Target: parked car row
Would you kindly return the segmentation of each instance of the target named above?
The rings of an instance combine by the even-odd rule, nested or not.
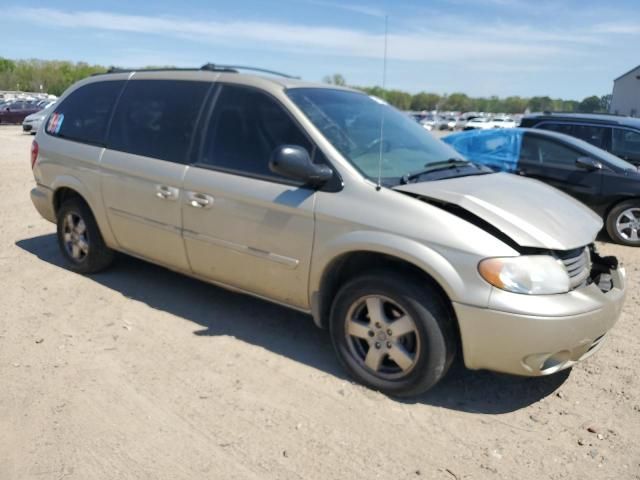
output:
[[[412,113],[411,116],[428,131],[449,130],[449,131],[478,129],[509,128],[516,128],[516,122],[512,117],[504,115],[499,115],[491,116],[485,115],[469,114],[461,116],[453,116],[439,115],[431,113]]]
[[[36,99],[32,100],[17,99],[5,100],[7,101],[0,102],[0,123],[20,124],[28,116],[42,110],[53,103],[55,102],[49,99],[43,100]]]
[[[614,257],[601,257],[593,244],[603,222],[592,210],[551,186],[469,161],[449,145],[432,137],[417,123],[380,100],[351,89],[284,78],[266,78],[235,73],[233,68],[208,65],[201,70],[122,72],[97,75],[68,89],[39,129],[32,146],[31,163],[36,184],[30,195],[39,214],[56,224],[59,251],[73,271],[89,274],[110,267],[118,250],[233,290],[249,293],[311,314],[318,326],[328,328],[336,354],[347,371],[360,382],[391,395],[415,395],[435,385],[446,374],[456,355],[462,355],[467,367],[530,376],[551,375],[595,354],[620,315],[625,295],[625,272]],[[539,145],[531,148],[531,166],[544,164],[549,154]],[[621,160],[609,160],[617,174],[627,170]],[[593,155],[592,145],[575,147]]]
[[[463,126],[463,130],[472,130],[476,129],[481,130],[515,128],[517,124],[513,118],[506,116],[498,116],[493,118],[487,117],[475,117],[468,120]]]

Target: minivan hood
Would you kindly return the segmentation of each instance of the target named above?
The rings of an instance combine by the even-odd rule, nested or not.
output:
[[[395,190],[411,194],[425,199],[456,205],[489,223],[521,246],[558,250],[569,250],[591,244],[603,225],[601,218],[587,207],[560,191],[541,182],[507,173],[490,174],[468,176],[396,186]]]

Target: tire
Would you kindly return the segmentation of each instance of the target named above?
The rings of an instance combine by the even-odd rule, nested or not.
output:
[[[615,242],[620,244],[629,246],[640,247],[640,200],[629,200],[620,203],[612,208],[606,219],[606,229],[611,239]],[[627,225],[627,228],[620,228]]]
[[[81,198],[71,198],[63,203],[57,213],[57,232],[58,244],[62,254],[67,262],[70,269],[75,272],[85,274],[95,273],[105,269],[113,263],[115,253],[105,244],[94,217],[88,205]]]
[[[382,271],[378,271],[359,276],[348,282],[339,290],[332,307],[330,317],[330,332],[333,345],[339,360],[350,375],[362,384],[392,396],[412,396],[424,392],[432,387],[445,376],[454,359],[457,345],[454,324],[442,299],[435,289],[425,284],[424,279]],[[408,333],[402,333],[410,330],[408,323],[412,323],[413,330]],[[376,325],[376,319],[382,319],[381,325]],[[371,316],[370,310],[378,313]]]

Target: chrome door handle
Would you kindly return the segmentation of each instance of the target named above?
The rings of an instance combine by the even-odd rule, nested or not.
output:
[[[178,188],[165,185],[156,185],[156,197],[167,200],[174,200],[178,198],[179,192]]]
[[[195,208],[209,208],[213,205],[214,201],[213,197],[209,195],[195,192],[187,192],[187,197],[189,205]]]

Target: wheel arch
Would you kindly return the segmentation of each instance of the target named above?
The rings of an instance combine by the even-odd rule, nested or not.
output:
[[[102,199],[99,191],[95,192],[91,190],[77,178],[70,175],[65,175],[56,178],[50,187],[53,192],[52,199],[54,213],[57,217],[58,210],[64,201],[70,198],[79,198],[86,204],[91,211],[107,246],[111,248],[117,248],[117,243],[112,232],[102,204]]]
[[[409,239],[381,233],[379,240],[386,240],[376,242],[369,239],[369,243],[354,242],[349,246],[343,243],[339,246],[335,245],[330,254],[326,256],[327,260],[312,268],[310,287],[311,308],[314,321],[320,328],[325,328],[333,299],[338,290],[343,283],[357,274],[374,269],[387,269],[400,271],[424,281],[438,292],[455,318],[451,302],[459,298],[464,289],[464,283],[459,274],[447,260],[438,253],[424,245]],[[371,232],[366,232],[366,237],[377,236]],[[391,236],[396,245],[390,245]]]
[[[92,208],[92,198],[88,188],[79,180],[72,176],[66,175],[57,178],[53,183],[51,187],[53,194],[53,208],[56,213],[64,201],[73,197],[78,197],[86,203],[93,212],[95,208]]]
[[[610,204],[605,211],[604,219],[605,224],[609,216],[614,209],[623,203],[630,201],[636,201],[640,206],[640,195],[636,196],[625,197],[617,199]]]

